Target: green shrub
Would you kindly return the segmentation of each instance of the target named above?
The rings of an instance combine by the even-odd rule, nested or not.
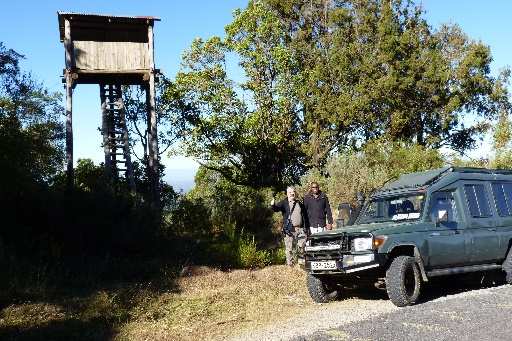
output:
[[[195,187],[185,195],[185,199],[199,206],[195,209],[198,211],[196,219],[192,219],[193,211],[187,210],[176,215],[185,220],[182,224],[187,229],[191,229],[191,226],[199,226],[204,234],[223,235],[232,240],[240,237],[242,229],[255,238],[258,245],[274,242],[275,236],[271,230],[273,214],[269,207],[270,195],[269,190],[257,190],[234,184],[223,178],[220,174],[205,167],[200,167],[195,177]]]
[[[284,245],[279,246],[281,247],[275,249],[271,251],[271,264],[277,265],[280,264],[285,264],[286,262],[286,256],[285,249]]]
[[[258,250],[255,242],[254,237],[242,236],[239,241],[238,246],[238,262],[240,267],[247,268],[261,268],[271,263],[271,255],[269,251],[265,250]]]

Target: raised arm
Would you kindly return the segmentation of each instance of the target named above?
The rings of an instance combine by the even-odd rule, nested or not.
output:
[[[270,204],[271,204],[271,209],[275,212],[284,212],[284,208],[282,200],[281,202],[279,202],[275,203],[275,200],[273,198]]]

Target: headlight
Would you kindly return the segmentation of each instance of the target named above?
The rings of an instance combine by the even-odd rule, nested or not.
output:
[[[372,248],[372,246],[373,238],[369,237],[364,237],[366,238],[355,238],[353,241],[353,248],[355,252],[362,251],[371,250]]]

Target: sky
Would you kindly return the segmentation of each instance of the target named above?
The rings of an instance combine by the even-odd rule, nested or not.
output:
[[[0,40],[7,48],[11,48],[27,57],[22,64],[23,69],[30,72],[52,90],[63,92],[61,77],[64,64],[64,49],[59,39],[57,11],[81,12],[120,15],[144,15],[161,17],[161,22],[156,22],[154,30],[155,65],[171,78],[178,72],[182,55],[195,37],[207,38],[214,35],[223,35],[225,25],[231,22],[233,10],[246,7],[247,0],[190,0],[184,1],[128,0],[107,2],[94,0],[54,0],[50,1],[22,0],[20,1],[2,1],[0,15]],[[457,23],[471,38],[481,41],[490,46],[493,56],[492,71],[495,75],[503,67],[512,65],[512,27],[511,23],[512,1],[500,0],[424,0],[419,2],[425,11],[427,20],[434,28],[444,23]],[[101,136],[98,128],[101,124],[99,89],[98,85],[78,85],[74,92],[73,103],[74,156],[75,162],[79,158],[91,158],[97,163],[103,161],[103,152],[101,146]],[[182,157],[169,158],[165,154],[162,161],[166,167],[165,180],[178,190],[187,190],[191,188],[198,165],[195,161]],[[470,156],[485,156],[491,151],[488,137]]]

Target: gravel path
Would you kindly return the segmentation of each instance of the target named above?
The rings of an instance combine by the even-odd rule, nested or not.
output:
[[[373,316],[391,312],[398,309],[389,300],[379,299],[358,299],[355,298],[326,304],[313,304],[313,306],[307,308],[299,315],[278,324],[264,327],[258,330],[248,332],[237,337],[231,340],[288,340],[303,335],[308,335],[318,331],[337,327],[341,325],[367,320]]]
[[[269,326],[243,334],[231,340],[313,340],[317,341],[334,340],[489,340],[511,340],[508,327],[512,310],[512,285],[486,288],[452,294],[439,298],[438,294],[427,294],[425,303],[400,309],[384,298],[371,298],[367,299],[353,298],[327,304],[316,304],[305,309],[303,313],[285,322]]]
[[[484,289],[463,293],[439,299],[419,305],[408,307],[389,313],[374,317],[355,323],[345,323],[335,328],[303,336],[293,338],[294,341],[308,340],[315,341],[348,340],[375,340],[398,341],[407,340],[428,341],[432,340],[447,341],[453,340],[462,341],[471,341],[475,340],[488,341],[508,341],[512,339],[510,333],[510,319],[512,311],[512,286],[508,285],[503,287]]]

